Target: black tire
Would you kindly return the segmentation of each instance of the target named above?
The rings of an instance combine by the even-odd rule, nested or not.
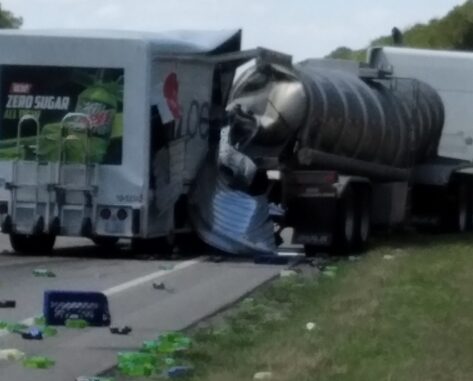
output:
[[[358,191],[356,199],[356,219],[355,236],[354,247],[356,251],[360,252],[365,250],[368,244],[370,238],[371,232],[371,194],[368,188],[363,188]]]
[[[112,249],[116,247],[119,240],[119,238],[117,237],[109,237],[97,236],[90,239],[94,242],[94,244],[102,248]]]
[[[352,187],[348,186],[339,202],[337,214],[337,218],[333,249],[334,248],[334,254],[345,255],[355,250],[356,226],[356,218],[355,195]]]
[[[452,189],[453,194],[451,198],[452,202],[447,206],[449,206],[445,213],[445,221],[444,225],[448,225],[446,227],[448,231],[452,231],[458,233],[464,233],[468,231],[470,214],[469,212],[470,208],[470,203],[468,191],[469,187],[465,184],[460,183]]]
[[[460,233],[464,233],[468,230],[469,222],[469,205],[470,203],[468,191],[468,187],[465,183],[459,187],[457,195],[457,216],[456,231]]]
[[[53,250],[56,238],[56,236],[48,234],[36,235],[29,235],[13,233],[10,236],[10,242],[12,247],[15,252],[25,254],[48,254]]]

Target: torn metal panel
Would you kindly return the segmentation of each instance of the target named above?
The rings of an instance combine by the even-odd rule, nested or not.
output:
[[[270,217],[268,200],[265,195],[255,196],[229,187],[222,173],[219,173],[215,164],[209,161],[202,170],[191,198],[190,209],[191,220],[198,234],[206,243],[227,253],[238,255],[262,255],[275,254],[276,247],[273,223]]]

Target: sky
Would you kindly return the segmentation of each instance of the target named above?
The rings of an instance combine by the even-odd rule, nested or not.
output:
[[[97,29],[117,29],[151,31],[162,31],[180,29],[209,29],[213,30],[242,28],[243,32],[243,48],[251,48],[261,46],[293,55],[296,60],[312,57],[320,57],[326,55],[339,46],[347,46],[353,48],[364,48],[370,41],[379,36],[389,34],[393,26],[404,28],[419,22],[426,22],[433,18],[442,16],[455,6],[462,4],[466,0],[171,0],[167,1],[159,0],[0,0],[3,7],[24,18],[24,29],[78,28]]]

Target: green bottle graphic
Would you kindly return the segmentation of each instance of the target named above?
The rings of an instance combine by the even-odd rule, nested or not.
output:
[[[75,112],[87,115],[90,122],[90,126],[85,126],[83,121],[78,120],[77,124],[83,126],[82,131],[74,131],[74,127],[68,131],[69,139],[66,140],[66,152],[68,161],[79,162],[84,160],[87,155],[87,161],[98,163],[102,162],[110,143],[111,135],[115,116],[118,109],[118,96],[115,83],[104,83],[100,80],[98,80],[84,90],[78,97]],[[88,137],[84,127],[89,128]],[[86,147],[88,152],[83,152]]]

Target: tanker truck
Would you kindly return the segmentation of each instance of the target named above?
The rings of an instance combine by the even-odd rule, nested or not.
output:
[[[428,230],[464,232],[473,228],[473,156],[464,151],[473,144],[470,123],[472,88],[464,75],[466,68],[473,71],[473,54],[379,48],[372,51],[368,63],[323,59],[310,59],[299,63],[255,65],[242,73],[234,84],[228,106],[228,124],[222,136],[222,148],[215,168],[207,170],[205,197],[199,198],[196,225],[204,240],[229,252],[240,254],[251,252],[262,254],[274,252],[279,240],[278,233],[287,227],[293,228],[292,242],[304,245],[306,254],[312,255],[322,251],[349,253],[364,250],[373,228],[391,228],[411,224]],[[450,134],[463,139],[463,151],[452,148]],[[451,69],[461,70],[453,75],[459,80],[450,83]],[[211,184],[215,176],[221,179]]]

